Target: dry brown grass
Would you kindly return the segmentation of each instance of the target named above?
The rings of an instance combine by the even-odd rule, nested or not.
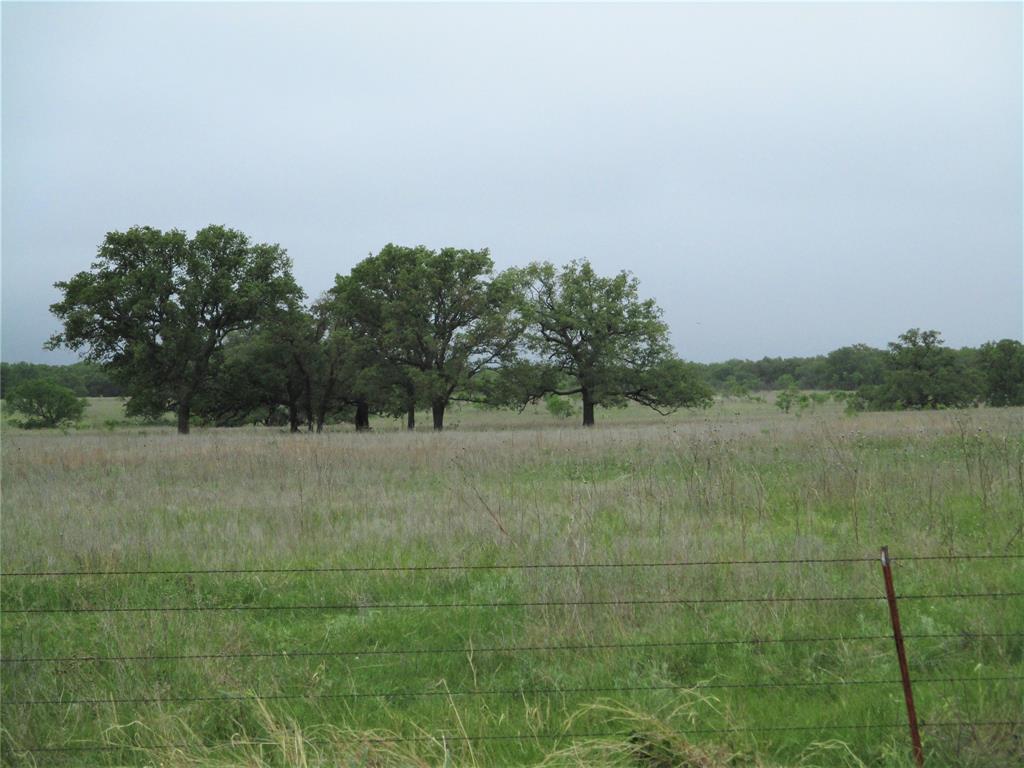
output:
[[[904,543],[917,548],[943,543],[935,523],[946,500],[976,485],[990,497],[1017,493],[1024,504],[1024,488],[1019,487],[1021,412],[979,410],[967,416],[967,431],[987,437],[990,455],[976,470],[971,458],[951,455],[940,463],[912,462],[913,452],[941,438],[960,439],[965,417],[944,413],[871,414],[850,419],[834,413],[799,419],[768,414],[741,424],[692,420],[646,426],[485,432],[284,435],[271,431],[204,431],[185,438],[163,432],[47,435],[4,432],[4,550],[5,568],[108,567],[185,560],[196,567],[334,561],[354,552],[372,552],[375,562],[406,562],[409,542],[422,542],[434,556],[459,563],[485,542],[498,550],[527,551],[540,560],[595,555],[601,560],[624,554],[587,541],[587,526],[594,516],[615,511],[630,534],[614,544],[633,553],[670,553],[686,557],[774,548],[756,532],[785,503],[812,528],[815,507],[842,502],[861,518],[849,551],[871,552],[879,539],[864,527],[876,516],[928,514],[934,525],[920,527],[920,540]],[[787,465],[768,469],[791,474],[790,498],[769,493],[765,468],[782,449]],[[741,529],[727,541],[701,542],[708,515],[737,521]],[[906,445],[907,466],[893,466],[888,453],[876,461],[869,444],[887,439]],[[814,552],[814,535],[797,541],[791,557]]]

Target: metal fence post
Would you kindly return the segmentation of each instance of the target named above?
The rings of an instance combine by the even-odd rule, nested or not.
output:
[[[924,758],[906,654],[905,650],[891,568],[891,562],[887,546],[882,546],[881,551],[881,561],[891,622],[898,658],[915,760],[918,767],[923,768],[924,764]]]

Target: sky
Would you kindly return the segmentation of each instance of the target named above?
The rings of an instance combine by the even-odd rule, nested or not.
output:
[[[58,325],[47,309],[60,295],[52,284],[88,268],[105,233],[138,225],[193,231],[216,222],[288,249],[298,281],[312,298],[385,243],[489,249],[498,267],[588,258],[602,274],[629,269],[662,308],[679,355],[697,361],[817,354],[858,341],[881,347],[910,327],[939,329],[951,347],[1024,336],[1024,252],[1022,240],[1022,5],[969,3],[655,4],[78,4],[2,3],[2,360],[71,363],[76,354],[41,348]]]

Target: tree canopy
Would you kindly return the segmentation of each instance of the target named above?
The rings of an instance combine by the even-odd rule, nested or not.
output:
[[[1024,405],[1024,344],[1016,340],[1004,339],[997,342],[989,342],[981,346],[978,354],[984,400],[991,406],[1015,406]]]
[[[220,226],[209,226],[190,238],[180,230],[161,231],[150,227],[135,227],[127,231],[108,233],[90,270],[56,284],[63,297],[50,309],[63,323],[63,330],[51,337],[48,346],[83,350],[87,359],[102,363],[130,394],[129,413],[177,412],[179,433],[188,433],[193,400],[209,385],[226,338],[283,309],[302,296],[291,274],[291,263],[280,245],[254,244],[243,233]]]
[[[901,408],[918,408],[963,407],[975,403],[978,396],[978,382],[975,373],[967,367],[955,351],[945,347],[939,331],[913,328],[900,335],[896,341],[889,343],[883,382],[878,385],[861,387],[857,392],[867,407],[880,409]]]
[[[347,323],[355,336],[368,341],[378,356],[378,373],[405,391],[405,408],[412,417],[418,404],[425,403],[431,406],[434,429],[442,430],[445,412],[454,395],[484,369],[512,357],[520,330],[516,304],[516,285],[511,275],[494,275],[494,267],[488,251],[447,248],[435,252],[422,246],[406,247],[388,244],[381,251],[357,264],[348,276],[338,276],[333,292],[338,314]]]
[[[663,412],[710,402],[712,392],[695,372],[673,356],[660,310],[652,299],[640,299],[637,279],[625,271],[611,277],[602,277],[585,261],[572,261],[560,270],[550,263],[536,263],[523,270],[521,277],[526,293],[522,309],[525,325],[524,344],[537,362],[517,372],[524,387],[524,398],[536,399],[547,394],[581,395],[584,427],[595,424],[595,406],[613,406],[632,400]]]
[[[76,397],[73,391],[52,381],[44,379],[33,379],[22,383],[14,388],[7,394],[6,403],[13,412],[22,414],[27,418],[20,422],[19,426],[28,429],[62,427],[79,421],[84,413],[86,405],[85,400]]]

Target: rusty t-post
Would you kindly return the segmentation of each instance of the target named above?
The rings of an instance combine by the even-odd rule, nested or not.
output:
[[[884,578],[892,628],[898,657],[915,761],[918,768],[924,768],[924,758],[917,717],[914,702],[909,671],[901,627],[888,550],[886,546],[881,548],[881,561]]]

